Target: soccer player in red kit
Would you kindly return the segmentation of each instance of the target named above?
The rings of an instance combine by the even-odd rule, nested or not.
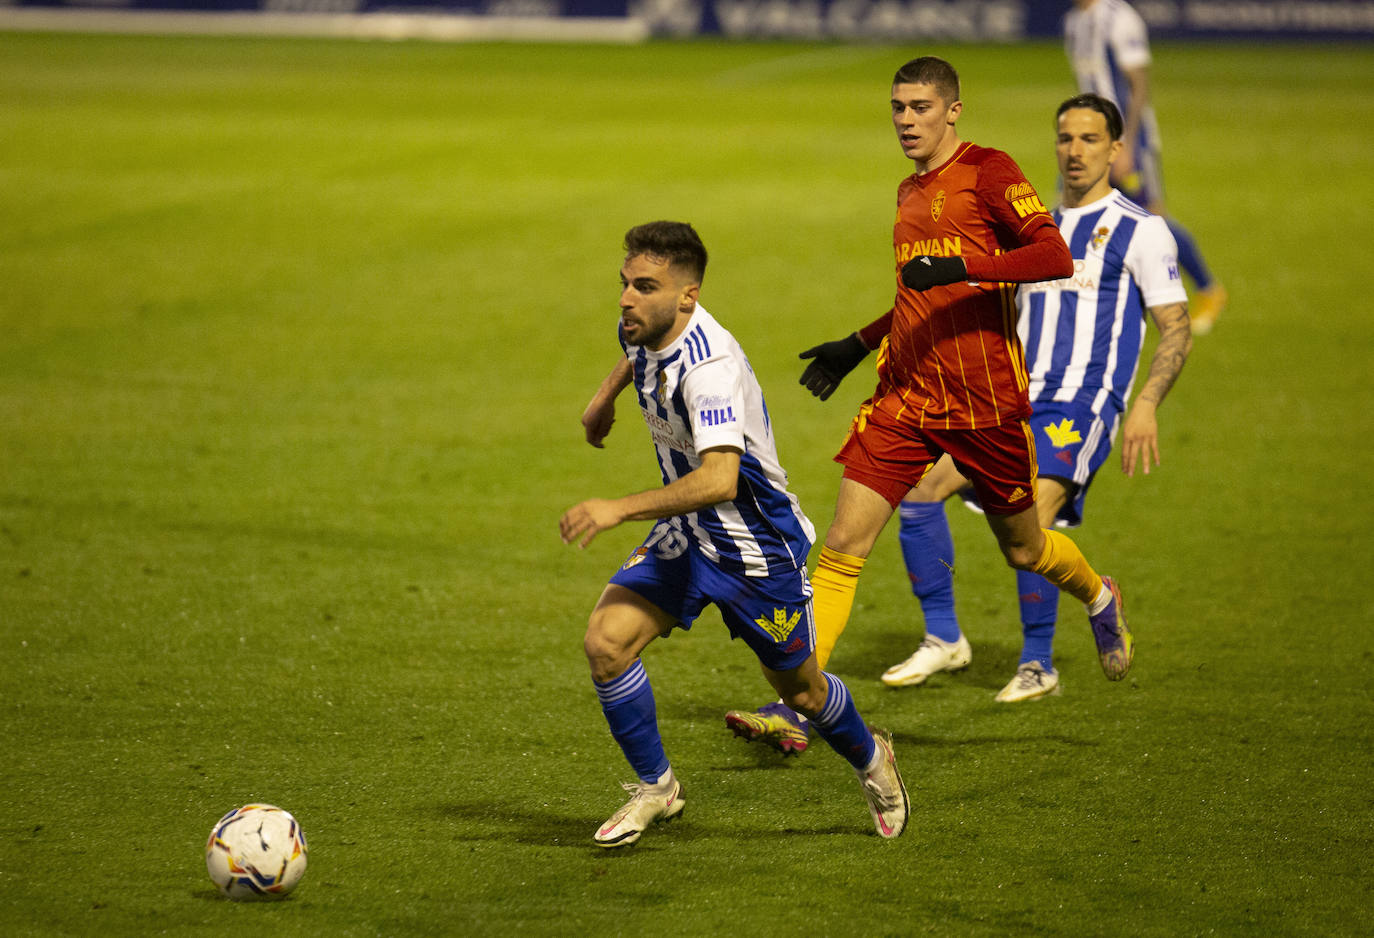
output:
[[[1036,456],[1026,419],[1030,414],[1024,356],[1016,331],[1015,283],[1055,280],[1071,276],[1074,262],[1049,212],[1014,161],[1006,153],[959,140],[956,124],[962,110],[957,72],[943,58],[921,57],[904,64],[892,81],[891,117],[902,149],[916,171],[900,183],[893,241],[898,288],[891,313],[847,339],[812,349],[823,376],[828,361],[861,356],[877,344],[878,387],[862,406],[836,459],[844,468],[835,513],[813,576],[818,661],[824,665],[848,620],[862,566],[892,512],[945,452],[972,482],[1003,554],[1012,567],[1036,572],[1086,604],[1103,666],[1113,680],[1125,676],[1134,650],[1116,583],[1098,576],[1069,537],[1040,527],[1035,509]],[[747,739],[761,738],[785,752],[805,749],[805,729],[788,708],[774,703],[757,712],[731,711],[726,723]]]

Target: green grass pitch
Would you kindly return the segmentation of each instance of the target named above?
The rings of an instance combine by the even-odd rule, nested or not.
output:
[[[797,351],[865,323],[891,301],[890,222],[896,183],[908,171],[887,124],[886,83],[898,63],[923,50],[948,55],[965,77],[964,138],[1011,151],[1048,199],[1054,190],[1051,111],[1073,89],[1059,46],[894,48],[705,42],[600,48],[5,35],[0,40],[0,931],[7,935],[1104,935],[1324,935],[1365,933],[1374,899],[1374,707],[1372,703],[1369,317],[1374,58],[1366,47],[1159,45],[1155,78],[1173,211],[1193,229],[1233,300],[1162,410],[1163,467],[1132,480],[1104,471],[1077,539],[1097,567],[1122,579],[1140,644],[1135,669],[1122,685],[1102,679],[1082,614],[1065,602],[1057,647],[1065,695],[1025,706],[994,705],[1020,648],[1013,583],[981,521],[954,506],[960,612],[976,649],[972,669],[902,693],[883,688],[877,674],[913,650],[921,626],[890,527],[869,561],[853,621],[833,661],[867,718],[893,730],[915,817],[900,842],[878,841],[849,768],[822,746],[788,763],[728,735],[723,710],[769,699],[753,658],[713,614],[646,654],[667,747],[689,796],[684,819],[611,856],[590,841],[631,775],[605,729],[580,650],[585,618],[604,582],[647,526],[626,525],[580,552],[560,544],[556,519],[574,501],[658,484],[644,429],[628,407],[602,452],[582,443],[578,415],[613,360],[620,236],[634,223],[667,216],[696,223],[713,255],[702,298],[743,342],[766,391],[792,485],[823,532],[839,476],[830,458],[871,381],[855,376],[825,405],[797,386]],[[200,848],[220,813],[253,799],[287,806],[311,837],[310,871],[287,903],[244,907],[217,898],[205,876]]]

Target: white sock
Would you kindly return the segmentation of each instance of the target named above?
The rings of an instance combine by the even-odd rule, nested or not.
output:
[[[1096,615],[1104,610],[1110,603],[1112,599],[1112,594],[1104,582],[1097,597],[1087,606],[1089,615]]]
[[[862,774],[867,775],[877,770],[881,764],[884,757],[883,748],[875,742],[875,749],[873,757],[869,764],[865,768]]]

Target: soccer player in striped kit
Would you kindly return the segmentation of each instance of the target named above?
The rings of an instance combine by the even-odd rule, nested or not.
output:
[[[1177,243],[1179,264],[1193,281],[1196,289],[1191,328],[1200,335],[1209,332],[1228,301],[1225,289],[1213,276],[1190,232],[1166,213],[1159,129],[1150,99],[1149,71],[1152,60],[1146,24],[1140,15],[1126,0],[1074,0],[1074,6],[1064,19],[1065,48],[1080,92],[1097,94],[1112,101],[1123,114],[1123,146],[1111,169],[1111,183],[1140,205],[1165,219]]]
[[[1018,331],[1030,360],[1031,425],[1037,447],[1037,508],[1041,526],[1077,527],[1082,521],[1087,490],[1095,474],[1106,462],[1119,428],[1123,433],[1121,468],[1128,477],[1159,463],[1157,409],[1178,377],[1192,346],[1187,307],[1169,227],[1109,185],[1109,167],[1122,145],[1123,120],[1114,103],[1099,96],[1085,93],[1063,102],[1056,113],[1056,154],[1063,186],[1062,205],[1053,213],[1074,258],[1075,274],[1065,280],[1023,285],[1018,292]],[[957,492],[968,495],[967,481],[946,457],[900,507],[900,541],[913,588],[926,619],[926,637],[915,653],[883,674],[883,682],[895,687],[919,685],[933,674],[967,666],[972,652],[954,614],[953,576],[954,552],[943,501]],[[1023,632],[1023,649],[1017,673],[995,699],[1004,702],[1027,701],[1060,692],[1060,678],[1051,657],[1060,591],[1042,577],[1022,570],[1016,574]],[[850,337],[814,358],[827,375],[810,375],[826,397],[849,368],[833,357],[844,352]],[[1141,392],[1127,409],[1143,345],[1147,315],[1161,333]]]
[[[877,363],[879,383],[874,395],[863,404],[836,459],[844,466],[835,513],[813,575],[818,657],[823,667],[849,618],[861,568],[889,517],[946,453],[972,481],[1003,554],[1010,566],[1039,574],[1085,604],[1103,668],[1111,679],[1121,679],[1130,667],[1134,648],[1116,583],[1097,574],[1070,538],[1040,525],[1035,506],[1036,452],[1027,421],[1030,413],[1024,357],[1016,332],[1015,283],[1062,279],[1073,274],[1073,260],[1054,220],[1008,154],[960,141],[955,125],[962,111],[957,72],[942,58],[921,57],[905,64],[893,78],[891,109],[899,144],[916,171],[900,183],[893,239],[898,287],[893,309],[867,331],[882,336]],[[782,701],[755,711],[730,711],[726,724],[745,739],[762,739],[786,752],[806,748],[806,730]],[[865,350],[858,335],[845,342]]]
[[[1018,330],[1030,363],[1031,425],[1038,452],[1037,508],[1042,526],[1076,527],[1081,524],[1088,487],[1097,470],[1105,464],[1119,428],[1123,430],[1121,468],[1127,476],[1159,464],[1157,409],[1180,374],[1192,345],[1186,295],[1180,279],[1174,239],[1163,219],[1149,213],[1110,185],[1109,169],[1122,146],[1123,119],[1112,101],[1086,93],[1065,101],[1057,111],[1056,153],[1063,186],[1062,204],[1054,216],[1074,257],[1075,275],[1062,281],[1023,285],[1018,292]],[[926,619],[926,639],[914,654],[882,675],[891,687],[921,684],[930,674],[967,665],[972,653],[953,613],[953,545],[942,501],[968,484],[950,462],[944,460],[902,507],[900,540],[912,584]],[[1005,703],[1036,699],[1060,691],[1060,678],[1051,657],[1060,591],[1042,577],[1023,569],[1016,574],[1024,643],[1017,673],[995,698]],[[1143,387],[1131,409],[1126,410],[1142,350],[1147,315],[1161,333]]]
[[[679,222],[654,222],[631,229],[625,239],[619,334],[625,355],[603,382],[582,416],[588,443],[600,447],[613,422],[615,398],[632,384],[656,451],[664,487],[614,499],[591,499],[571,507],[559,521],[563,541],[586,547],[598,533],[628,520],[657,520],[649,535],[611,578],[590,617],[584,645],[599,700],[612,733],[639,779],[629,801],[596,830],[594,841],[607,849],[633,844],[652,823],[674,819],[684,808],[683,790],[666,755],[657,724],[654,697],[640,654],[653,639],[690,626],[707,604],[715,603],[733,637],[742,638],[757,655],[767,680],[789,706],[806,715],[821,736],[855,768],[877,832],[886,839],[902,834],[909,806],[888,734],[865,726],[842,680],[819,669],[815,655],[811,592],[805,566],[815,531],[792,494],[778,459],[763,393],[739,344],[697,301],[708,255],[695,230]]]

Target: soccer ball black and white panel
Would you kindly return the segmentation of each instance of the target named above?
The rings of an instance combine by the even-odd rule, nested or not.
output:
[[[299,882],[307,867],[307,846],[305,836],[298,822],[289,812],[270,804],[249,804],[226,813],[215,825],[206,844],[205,859],[209,876],[221,893],[233,900],[270,900],[284,898]]]

